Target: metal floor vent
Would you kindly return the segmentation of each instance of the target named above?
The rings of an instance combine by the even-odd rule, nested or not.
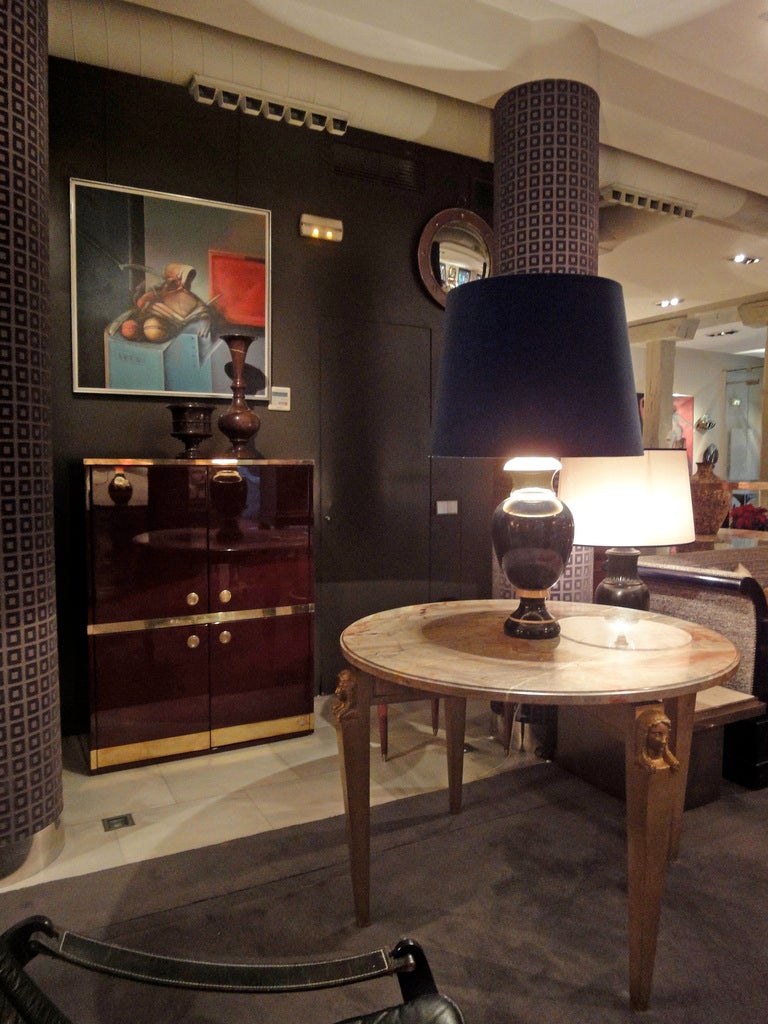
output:
[[[135,821],[131,813],[117,815],[102,819],[103,828],[105,832],[111,831],[135,825]]]
[[[601,189],[601,197],[604,202],[637,208],[665,215],[683,218],[693,218],[696,207],[680,200],[653,194],[621,185],[614,184]]]

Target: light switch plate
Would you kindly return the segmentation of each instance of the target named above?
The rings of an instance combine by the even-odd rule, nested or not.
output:
[[[436,503],[436,515],[458,515],[458,500],[438,500]]]

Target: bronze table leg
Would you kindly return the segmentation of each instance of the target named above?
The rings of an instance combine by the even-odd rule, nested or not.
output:
[[[671,721],[674,740],[674,752],[681,765],[680,778],[677,779],[677,788],[670,839],[669,861],[676,860],[679,854],[688,770],[690,762],[696,695],[692,694],[677,698],[665,700],[664,705]]]
[[[370,923],[370,716],[374,687],[374,677],[356,669],[345,669],[340,673],[336,691],[337,700],[334,706],[345,810],[356,923],[362,927]],[[446,736],[450,811],[457,814],[461,809],[466,709],[466,698],[445,697]]]
[[[356,924],[361,927],[370,923],[370,716],[373,685],[373,677],[355,669],[341,671],[336,691],[337,701],[334,706],[346,818]]]
[[[629,983],[631,1008],[644,1011],[649,1006],[666,867],[669,859],[678,846],[690,748],[695,695],[673,699],[672,713],[668,716],[662,703],[628,707],[626,719],[626,775],[629,914]],[[681,756],[675,756],[669,746],[673,718],[676,725],[676,749]]]
[[[450,812],[456,814],[460,812],[462,803],[463,764],[466,718],[466,699],[457,697],[445,697],[445,714],[449,803]]]

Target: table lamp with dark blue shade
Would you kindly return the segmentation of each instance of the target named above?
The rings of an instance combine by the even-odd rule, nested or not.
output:
[[[520,603],[505,622],[505,633],[526,640],[556,638],[560,628],[545,605],[549,590],[562,575],[573,543],[573,518],[551,486],[562,456],[642,456],[642,438],[621,285],[611,280],[584,274],[533,273],[500,276],[459,286],[447,295],[444,345],[437,389],[432,454],[437,456],[503,458],[512,474],[512,493],[494,512],[492,531],[495,554]]]

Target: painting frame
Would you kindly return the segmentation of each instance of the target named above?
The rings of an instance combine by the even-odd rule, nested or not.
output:
[[[70,203],[72,374],[73,392],[102,395],[132,395],[196,399],[231,399],[232,362],[223,335],[248,334],[254,339],[248,350],[245,369],[247,398],[269,402],[271,395],[271,210],[70,177]]]

